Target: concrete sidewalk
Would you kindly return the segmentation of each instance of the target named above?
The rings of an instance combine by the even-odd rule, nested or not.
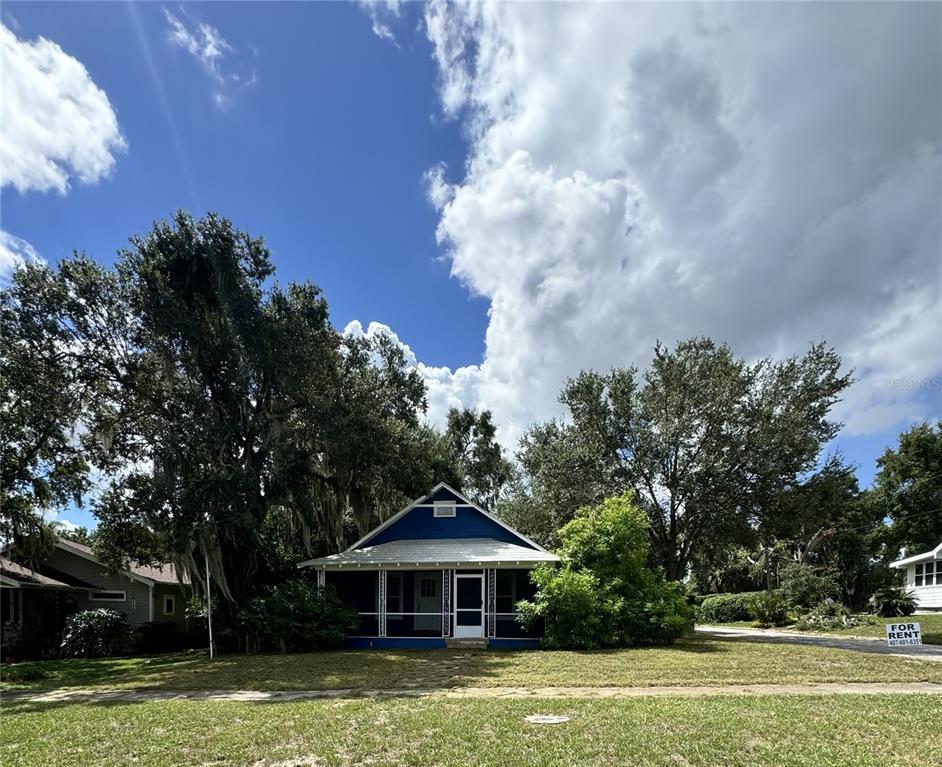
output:
[[[592,687],[485,688],[477,687],[456,688],[356,690],[352,689],[296,691],[205,690],[201,691],[157,691],[63,689],[40,692],[22,692],[4,693],[2,699],[4,703],[59,704],[88,703],[98,704],[168,701],[206,701],[271,703],[326,699],[369,698],[381,699],[398,697],[411,698],[598,698],[617,699],[647,697],[704,697],[754,695],[874,695],[925,694],[942,695],[942,684],[924,682],[904,683],[753,684],[704,686]]]
[[[818,634],[810,634],[779,630],[715,626],[697,626],[694,631],[699,635],[717,639],[806,645],[824,647],[938,662],[942,662],[942,645],[926,645],[906,647],[888,647],[884,639],[874,638],[857,638]]]

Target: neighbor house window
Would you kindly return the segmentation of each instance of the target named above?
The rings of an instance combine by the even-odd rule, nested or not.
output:
[[[2,597],[2,624],[15,624],[19,622],[19,599],[20,589],[4,589],[0,594]]]
[[[925,574],[924,585],[928,586],[937,585],[942,585],[942,562],[930,562],[925,564]]]
[[[163,599],[163,615],[171,615],[175,614],[175,595],[165,595]]]
[[[113,602],[122,602],[126,601],[126,592],[122,591],[99,591],[97,592],[90,592],[89,597],[90,601]]]
[[[923,576],[924,566],[921,564],[917,564],[915,567],[915,572],[914,585],[918,587],[923,585]]]
[[[455,502],[451,501],[440,502],[436,501],[434,504],[434,517],[456,517],[456,509]]]
[[[424,578],[420,580],[420,597],[425,598],[433,598],[437,596],[437,580],[430,578]]]

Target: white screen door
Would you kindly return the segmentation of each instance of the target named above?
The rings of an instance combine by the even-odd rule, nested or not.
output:
[[[473,574],[455,573],[455,614],[454,637],[459,638],[484,638],[484,574]]]

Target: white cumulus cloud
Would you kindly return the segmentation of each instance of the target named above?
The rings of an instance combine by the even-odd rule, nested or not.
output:
[[[41,37],[33,41],[20,40],[13,31],[0,23],[0,171],[0,187],[11,186],[21,193],[34,190],[66,193],[73,178],[83,183],[94,183],[110,175],[115,164],[115,155],[127,148],[114,110],[106,94],[93,81],[84,66],[55,43]]]
[[[859,379],[838,410],[851,433],[869,433],[911,418],[932,416],[924,399],[885,381],[936,376],[942,371],[940,302],[942,57],[938,32],[942,7],[936,4],[454,4],[434,1],[426,7],[425,25],[439,69],[442,111],[462,123],[471,142],[463,177],[446,183],[444,167],[431,168],[426,178],[429,197],[440,214],[437,234],[457,279],[490,302],[484,362],[457,370],[425,369],[426,379],[442,400],[492,408],[510,444],[530,422],[559,413],[556,397],[565,379],[583,369],[648,363],[656,339],[669,343],[694,335],[711,335],[747,358],[799,353],[821,338],[835,346]]]
[[[0,288],[8,283],[10,275],[17,266],[26,261],[38,261],[42,260],[33,246],[25,240],[0,229]]]

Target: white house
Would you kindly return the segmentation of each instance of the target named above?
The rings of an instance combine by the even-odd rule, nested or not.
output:
[[[942,542],[933,549],[924,553],[904,558],[892,563],[891,567],[906,568],[907,575],[906,582],[908,588],[913,594],[918,610],[942,610]]]

